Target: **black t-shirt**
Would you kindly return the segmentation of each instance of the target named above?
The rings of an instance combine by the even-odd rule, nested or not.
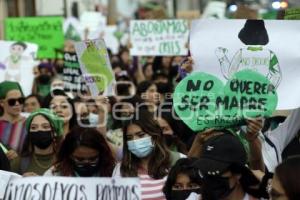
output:
[[[289,157],[297,155],[300,155],[300,131],[297,136],[292,140],[284,150],[282,154],[283,161],[284,160],[285,160]]]

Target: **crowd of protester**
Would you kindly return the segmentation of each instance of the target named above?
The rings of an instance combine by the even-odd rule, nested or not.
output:
[[[35,77],[31,95],[25,97],[18,82],[4,81],[0,84],[0,103],[1,107],[0,130],[0,169],[17,173],[24,176],[109,177],[138,177],[141,181],[142,199],[167,200],[195,199],[210,200],[250,200],[261,199],[284,200],[300,200],[300,156],[300,142],[299,138],[300,120],[300,109],[293,110],[288,117],[261,119],[247,119],[244,126],[219,129],[209,129],[202,133],[193,132],[178,117],[172,107],[172,94],[177,83],[192,72],[193,62],[190,57],[130,57],[129,50],[123,46],[117,55],[110,54],[110,60],[117,84],[114,96],[104,97],[91,97],[88,91],[78,93],[64,90],[63,75],[63,65],[61,60],[44,60],[35,69]]]

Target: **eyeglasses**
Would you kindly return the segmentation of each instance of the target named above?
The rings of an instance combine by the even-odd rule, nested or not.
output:
[[[84,158],[80,157],[72,156],[73,161],[77,164],[79,165],[82,164],[88,164],[86,163],[91,164],[97,164],[99,160],[99,155],[96,156],[88,158]]]
[[[15,99],[16,98],[12,98],[7,100],[9,106],[15,106],[16,105],[16,101],[17,102],[22,105],[24,104],[25,100],[25,98],[23,97],[22,97]]]

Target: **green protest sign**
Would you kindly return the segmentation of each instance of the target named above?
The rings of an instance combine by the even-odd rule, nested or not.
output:
[[[284,20],[285,19],[286,20],[299,20],[300,18],[300,8],[289,8],[291,9],[287,9],[285,12]]]
[[[64,44],[64,37],[62,23],[63,18],[59,17],[28,17],[24,18],[9,18],[5,19],[5,39],[8,40],[19,41],[23,41],[35,43],[39,45],[38,58],[55,58],[55,49],[61,49]]]
[[[107,92],[107,94],[112,94],[112,85],[114,78],[105,44],[103,40],[92,40],[94,41],[83,42],[79,42],[75,43],[76,52],[78,56],[81,69],[88,87],[93,95],[96,96],[100,93]]]
[[[260,74],[251,70],[243,70],[234,74],[230,80],[224,85],[221,80],[214,76],[203,72],[196,72],[182,80],[177,86],[174,93],[173,100],[174,108],[179,117],[194,131],[201,131],[207,128],[224,128],[237,125],[244,123],[244,119],[262,116],[270,116],[276,108],[278,98],[274,87],[267,78]]]

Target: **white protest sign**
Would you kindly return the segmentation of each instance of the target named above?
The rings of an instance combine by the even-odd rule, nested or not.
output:
[[[245,69],[250,69],[258,72],[266,76],[277,89],[278,99],[277,109],[280,110],[296,108],[300,106],[300,91],[296,89],[300,82],[299,54],[300,50],[300,38],[298,37],[300,32],[300,21],[286,20],[246,20],[196,20],[192,23],[190,43],[191,54],[194,59],[194,71],[203,71],[214,75],[224,81],[229,79],[231,75],[238,71]]]
[[[105,26],[106,28],[107,20],[105,16],[104,16],[99,12],[94,12],[90,11],[88,12],[84,12],[80,17],[80,22],[82,31],[88,30],[88,34],[87,39],[95,39],[99,38],[100,35],[103,30],[104,32]]]
[[[32,93],[32,88],[34,77],[33,70],[34,66],[38,64],[38,62],[34,60],[37,54],[38,46],[35,44],[24,42],[0,41],[0,82],[7,80],[19,82],[23,89],[24,95],[28,95]]]
[[[130,50],[130,55],[141,56],[154,56],[159,55],[163,56],[186,55],[188,54],[187,46],[189,34],[189,26],[187,20],[132,20],[130,23],[130,39],[132,47]]]
[[[75,43],[75,47],[83,77],[93,96],[96,97],[100,94],[107,95],[114,95],[113,88],[113,84],[115,83],[115,79],[114,74],[112,70],[108,54],[106,48],[104,40],[90,40],[92,41],[80,42]]]
[[[225,18],[226,4],[225,2],[217,1],[212,1],[210,2],[209,2],[205,9],[203,13],[202,18],[213,19],[223,19]]]
[[[0,199],[3,199],[6,187],[8,185],[9,181],[10,181],[16,178],[20,178],[23,177],[19,175],[11,172],[0,170]]]
[[[73,199],[82,200],[121,200],[125,199],[130,200],[141,200],[141,186],[138,178],[78,178],[56,177],[29,177],[27,178],[23,178],[12,180],[7,187],[5,193],[4,200],[19,200],[24,199],[29,200],[38,200],[42,199],[53,200],[75,200]]]

